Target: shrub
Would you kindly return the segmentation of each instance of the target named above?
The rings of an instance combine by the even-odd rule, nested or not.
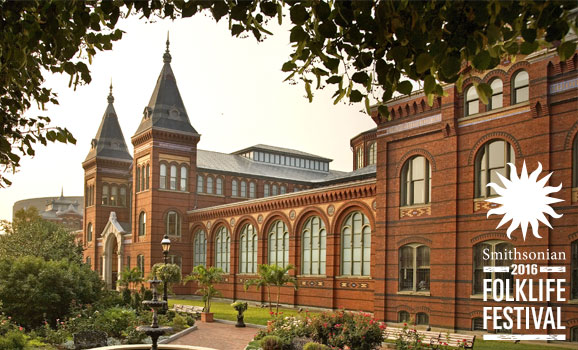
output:
[[[27,338],[23,332],[16,330],[11,330],[2,337],[0,337],[0,350],[25,350],[27,342]]]
[[[125,340],[126,344],[142,344],[144,340],[149,336],[144,333],[139,331],[138,331],[136,326],[134,327],[130,327],[126,329],[126,330],[122,332],[122,335]]]
[[[171,325],[174,331],[177,332],[178,332],[188,327],[186,318],[178,314],[177,314],[173,317]]]
[[[125,332],[130,328],[134,329],[137,325],[137,319],[135,310],[118,307],[114,307],[95,314],[94,325],[96,329],[106,332],[108,336],[112,337],[121,338],[123,331]]]
[[[313,318],[310,324],[313,338],[319,342],[333,347],[342,348],[347,347],[358,350],[372,350],[378,348],[384,340],[382,331],[383,325],[376,321],[368,314],[344,312],[338,312],[334,313],[323,313]]]
[[[283,344],[284,344],[281,338],[277,336],[269,335],[270,336],[266,336],[262,339],[261,340],[260,344],[263,350],[283,350]]]
[[[303,349],[304,350],[330,350],[330,348],[325,345],[317,343],[311,342],[310,342],[306,344],[305,345]]]

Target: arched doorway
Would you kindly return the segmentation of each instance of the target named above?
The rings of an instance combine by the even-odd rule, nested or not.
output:
[[[117,289],[117,281],[120,277],[120,273],[122,272],[123,264],[123,249],[122,234],[118,232],[109,232],[111,231],[105,233],[104,239],[103,264],[103,275],[102,277],[109,289]]]

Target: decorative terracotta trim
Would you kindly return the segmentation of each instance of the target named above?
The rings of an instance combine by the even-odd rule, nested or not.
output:
[[[578,137],[578,136],[576,136],[578,133],[578,122],[576,122],[568,132],[568,134],[567,134],[564,146],[564,149],[571,149],[572,147],[572,142],[575,137]]]
[[[432,242],[433,241],[422,236],[411,236],[398,240],[396,243],[397,247],[399,248],[407,244],[412,243],[421,243],[426,245],[431,246]]]
[[[471,150],[468,159],[468,165],[472,164],[473,160],[481,147],[483,145],[487,142],[493,139],[501,139],[507,141],[512,144],[516,152],[516,159],[520,159],[524,157],[522,153],[521,148],[518,142],[511,134],[504,132],[493,132],[483,136],[483,137],[479,139]]]
[[[486,200],[474,199],[474,212],[483,211],[488,211],[492,209],[500,207],[501,205],[495,203],[487,202]]]
[[[401,175],[401,171],[407,160],[413,157],[414,156],[419,155],[423,156],[428,159],[433,171],[435,171],[437,167],[436,168],[436,164],[434,156],[428,151],[420,148],[421,149],[414,149],[407,152],[402,156],[398,162],[396,169],[396,173],[399,178]]]
[[[506,241],[508,238],[505,233],[495,232],[488,232],[490,233],[485,233],[474,237],[470,240],[472,244],[485,241],[488,240],[494,239],[498,239]],[[517,238],[513,236],[509,239],[516,242]]]
[[[400,219],[406,217],[410,218],[424,216],[431,216],[431,204],[421,206],[403,207],[400,208]]]

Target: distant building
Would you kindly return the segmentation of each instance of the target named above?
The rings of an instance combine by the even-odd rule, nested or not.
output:
[[[15,202],[13,206],[13,217],[18,210],[27,209],[31,207],[35,207],[43,219],[61,224],[65,226],[73,231],[82,230],[83,226],[83,210],[81,206],[83,202],[83,196],[69,196],[65,197],[61,191],[61,197],[46,197],[26,199]]]

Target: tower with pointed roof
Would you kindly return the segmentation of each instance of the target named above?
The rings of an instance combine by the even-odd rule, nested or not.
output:
[[[103,263],[105,258],[102,258],[103,248],[102,240],[106,233],[104,232],[112,212],[126,232],[130,232],[130,221],[131,192],[132,186],[131,171],[133,160],[128,150],[114,107],[114,100],[111,83],[110,92],[107,98],[108,103],[97,132],[91,143],[90,149],[86,158],[82,164],[85,172],[85,181],[84,235],[83,240],[85,247],[85,259],[91,264],[92,268],[104,275]],[[106,282],[112,282],[120,270],[112,268]],[[119,246],[114,252],[119,255]]]
[[[131,140],[134,147],[133,178],[134,187],[133,191],[134,205],[132,215],[134,228],[132,235],[131,254],[137,257],[139,266],[143,266],[146,274],[154,262],[162,261],[160,242],[166,233],[172,241],[171,252],[186,259],[190,241],[186,242],[182,233],[187,231],[186,211],[195,207],[195,184],[197,156],[197,144],[201,137],[191,124],[177,85],[171,65],[171,55],[169,49],[169,40],[167,36],[166,50],[163,56],[163,66],[148,104],[144,109],[141,122]],[[188,269],[189,261],[182,261],[183,268]]]

